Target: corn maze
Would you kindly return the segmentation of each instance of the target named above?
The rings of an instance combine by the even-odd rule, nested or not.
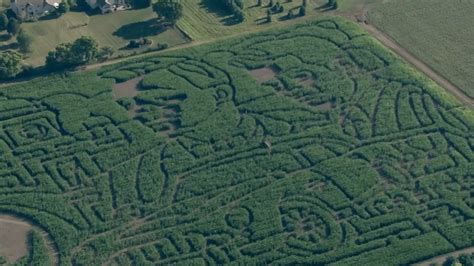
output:
[[[0,90],[0,213],[22,217],[47,232],[53,243],[58,263],[62,265],[139,265],[178,264],[182,265],[229,264],[395,265],[412,263],[474,245],[474,115],[430,81],[420,75],[350,22],[334,18],[326,18],[308,23],[104,67],[94,72],[76,73],[46,77]],[[138,94],[132,98],[113,99],[113,85],[139,78]]]

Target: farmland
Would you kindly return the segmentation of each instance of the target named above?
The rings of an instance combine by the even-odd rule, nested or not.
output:
[[[474,32],[472,27],[466,27],[466,25],[473,25],[474,21],[472,14],[474,10],[474,1],[446,1],[436,0],[432,1],[422,0],[418,1],[398,0],[374,4],[369,11],[369,20],[379,28],[387,33],[400,44],[462,90],[473,99],[474,97],[474,74],[474,60],[472,56],[467,56],[474,53],[474,49],[471,44],[474,40]]]
[[[473,175],[474,171],[474,113],[378,43],[357,25],[340,18],[323,17],[318,20],[214,43],[123,62],[93,71],[48,76],[4,88],[0,92],[0,212],[27,219],[48,233],[55,246],[59,264],[91,265],[110,264],[126,265],[171,264],[194,265],[235,263],[244,265],[263,264],[397,265],[417,262],[474,245]]]

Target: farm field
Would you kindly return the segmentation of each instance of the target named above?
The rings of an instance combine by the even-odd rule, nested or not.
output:
[[[22,26],[29,35],[34,36],[32,46],[34,48],[31,54],[27,58],[26,62],[35,66],[44,64],[45,57],[49,51],[54,49],[58,44],[66,42],[71,42],[82,36],[91,36],[98,42],[100,46],[109,46],[115,49],[117,54],[130,54],[136,50],[119,50],[126,46],[129,40],[144,37],[153,40],[155,47],[157,43],[166,43],[171,46],[184,43],[188,41],[178,29],[170,28],[163,32],[156,27],[156,15],[149,7],[148,9],[130,10],[107,14],[89,16],[83,12],[69,12],[57,19],[43,20],[31,23],[23,23]]]
[[[453,1],[429,0],[412,1],[404,0],[392,0],[378,3],[371,6],[368,14],[370,22],[388,34],[404,47],[462,90],[473,99],[474,97],[474,58],[468,55],[474,54],[474,49],[471,44],[474,40],[474,28],[465,26],[474,24],[474,18],[472,14],[474,10],[474,1],[470,0],[463,1],[457,0]]]
[[[122,62],[92,71],[44,77],[0,89],[0,213],[23,217],[46,231],[54,242],[59,264],[92,265],[120,265],[177,264],[187,265],[226,264],[396,265],[414,263],[474,245],[474,210],[472,201],[474,164],[474,113],[386,49],[355,24],[341,18],[323,17],[318,20],[205,45]]]

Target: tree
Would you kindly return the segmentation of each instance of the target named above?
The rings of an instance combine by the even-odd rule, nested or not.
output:
[[[134,8],[146,8],[151,6],[151,0],[132,0],[131,3]]]
[[[303,0],[302,2],[302,6],[306,7],[307,5],[307,0]]]
[[[106,47],[101,47],[98,55],[98,59],[101,60],[106,60],[111,57],[114,53],[114,49],[113,48],[109,46],[104,46]]]
[[[32,37],[26,33],[23,29],[20,29],[16,39],[17,39],[18,45],[19,45],[19,49],[22,53],[26,53],[31,52]]]
[[[287,17],[287,19],[292,19],[294,17],[293,10],[290,9],[288,12]]]
[[[0,31],[6,30],[8,25],[8,18],[5,13],[1,13],[3,14],[0,14]]]
[[[96,59],[100,56],[97,42],[93,38],[84,36],[71,43],[65,43],[61,44],[55,48],[55,50],[49,52],[46,58],[46,67],[51,70],[60,70],[66,68],[88,63]]]
[[[12,36],[16,35],[19,31],[20,30],[20,26],[18,20],[14,18],[10,18],[8,22],[7,28],[7,32]]]
[[[442,265],[445,266],[451,266],[455,264],[456,263],[456,259],[452,256],[448,256],[450,257],[447,257],[445,261]]]
[[[76,40],[75,40],[70,49],[70,60],[72,65],[78,65],[82,64],[87,63],[97,58],[99,53],[99,49],[98,44],[92,37],[83,36]]]
[[[71,43],[64,43],[59,45],[55,48],[55,49],[49,52],[46,58],[46,67],[51,70],[59,70],[69,66],[70,64],[69,58],[70,56],[70,49],[72,45]]]
[[[306,15],[306,11],[305,6],[301,6],[299,10],[299,16],[305,16]]]
[[[181,18],[182,14],[182,5],[178,2],[174,0],[159,0],[154,4],[153,5],[153,10],[156,14],[157,12],[158,17],[163,18],[166,22],[171,24],[172,25],[173,25]]]
[[[272,11],[269,9],[267,9],[267,21],[268,23],[272,22]]]
[[[59,5],[57,9],[58,14],[61,15],[66,13],[69,12],[70,8],[69,3],[66,1],[62,1]]]
[[[22,55],[17,52],[11,50],[7,50],[7,51],[0,53],[0,78],[4,79],[5,78],[12,78],[16,76],[22,72],[23,71],[22,56]]]
[[[257,1],[256,5],[259,6],[263,5],[262,4],[262,0],[257,0]]]

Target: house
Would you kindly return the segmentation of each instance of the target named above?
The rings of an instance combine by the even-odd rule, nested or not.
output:
[[[99,8],[100,9],[102,13],[106,13],[120,10],[124,10],[128,8],[129,7],[125,0],[86,0],[87,4],[93,9]]]
[[[62,0],[11,0],[11,6],[10,4],[11,9],[15,14],[17,18],[21,20],[28,21],[36,20],[41,17],[49,14],[53,12],[58,7]]]

